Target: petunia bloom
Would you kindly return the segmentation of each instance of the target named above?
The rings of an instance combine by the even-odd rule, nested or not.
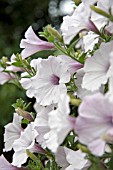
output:
[[[5,72],[4,68],[0,66],[0,84],[2,85],[10,80],[15,78],[15,75],[11,73],[9,74],[6,72]]]
[[[89,167],[91,163],[86,159],[86,155],[84,152],[83,154],[81,150],[74,151],[66,147],[59,147],[57,153],[56,152],[55,157],[56,161],[61,168],[62,166],[61,170],[87,170]]]
[[[56,152],[59,145],[62,144],[62,143],[70,131],[74,129],[75,124],[76,120],[77,119],[70,116],[69,115],[70,111],[69,104],[69,97],[66,95],[62,95],[60,98],[58,105],[58,108],[57,109],[52,111],[49,114],[48,112],[49,116],[48,119],[48,123],[50,130],[45,136],[46,142],[47,147],[53,152]]]
[[[45,50],[49,50],[55,47],[54,46],[52,43],[44,41],[37,37],[37,36],[34,32],[31,26],[30,26],[27,31],[26,30],[25,37],[27,39],[22,39],[20,44],[20,48],[24,48],[24,49],[21,53],[23,59],[24,59],[34,54],[39,51]]]
[[[37,74],[32,79],[32,89],[35,90],[34,97],[36,98],[37,102],[44,106],[58,103],[59,99],[62,94],[66,94],[67,93],[67,89],[65,83],[68,83],[70,80],[70,74],[67,70],[67,68],[62,65],[59,58],[57,57],[51,56],[50,55],[48,59],[43,59],[41,62],[39,70]]]
[[[83,43],[85,52],[92,51],[94,47],[94,45],[98,43],[99,39],[99,35],[94,33],[90,31],[89,30],[88,34],[84,35],[83,38]]]
[[[75,131],[78,134],[78,138],[81,143],[85,144],[94,155],[101,156],[103,155],[105,151],[105,147],[106,143],[113,143],[113,107],[112,103],[110,103],[106,96],[100,93],[96,93],[96,94],[89,96],[86,97],[83,101],[79,108],[78,113],[79,111],[79,116],[76,118]]]
[[[7,161],[3,155],[1,155],[0,158],[0,170],[26,170],[28,169],[23,167],[19,168],[12,165]]]
[[[46,148],[46,144],[44,136],[45,136],[50,130],[48,123],[48,115],[49,117],[48,113],[52,111],[54,108],[54,106],[52,105],[44,107],[45,106],[41,106],[37,103],[36,102],[34,107],[37,113],[36,117],[34,122],[36,131],[38,132],[38,136],[36,137],[36,141],[44,148]]]
[[[23,132],[23,127],[22,129],[21,124],[22,116],[20,116],[16,113],[14,113],[13,122],[6,125],[5,128],[4,138],[5,146],[4,151],[9,151],[13,148],[13,144],[15,140],[16,140],[20,137],[22,130]]]
[[[36,136],[38,135],[35,129],[34,128],[34,124],[32,123],[28,125],[26,129],[22,132],[20,138],[16,140],[13,144],[13,148],[15,152],[14,152],[12,165],[19,167],[27,161],[28,156],[26,152],[27,148],[30,152],[35,152],[44,153],[44,151],[39,145],[35,143]]]
[[[22,77],[20,81],[21,84],[23,88],[27,90],[26,95],[30,98],[32,98],[34,96],[35,90],[33,86],[32,80],[33,78],[34,77],[28,78],[25,77],[28,76],[28,73],[24,72],[26,73],[22,73],[21,77]],[[37,59],[33,59],[30,64],[30,66],[34,68],[37,73],[38,73],[40,66],[41,60],[43,59],[39,58]]]
[[[63,22],[61,26],[62,36],[63,34],[64,42],[67,44],[69,44],[74,37],[80,32],[84,30],[92,31],[98,34],[99,34],[99,32],[95,25],[91,20],[90,18],[91,14],[90,8],[85,5],[82,2],[75,10],[73,14],[71,15],[73,16],[66,16],[63,18]]]
[[[60,58],[61,62],[64,66],[65,67],[67,67],[67,69],[70,73],[72,75],[78,70],[82,68],[83,66],[84,65],[76,61],[70,57],[65,55],[59,55],[58,58]]]
[[[85,74],[83,78],[82,87],[88,90],[94,91],[99,89],[102,86],[100,85],[105,85],[110,77],[112,76],[113,68],[113,59],[112,61],[113,55],[111,55],[111,52],[113,52],[113,41],[112,41],[108,43],[102,43],[100,47],[94,54],[92,57],[87,59],[84,66],[84,70]]]
[[[109,21],[109,20],[108,18],[98,14],[96,12],[92,12],[91,19],[95,24],[96,26],[99,30],[103,27],[105,26],[105,30],[107,30],[107,32],[112,34],[113,32],[113,22]],[[104,11],[109,14],[109,12],[110,10],[112,15],[113,13],[113,1],[109,0],[98,0],[97,5],[96,7]]]
[[[7,66],[5,70],[7,71],[14,72],[20,72],[24,71],[24,69],[20,67],[15,66],[12,64],[16,62],[15,58],[16,60],[16,58],[15,54],[12,54],[10,61],[9,61],[6,63],[10,66]]]

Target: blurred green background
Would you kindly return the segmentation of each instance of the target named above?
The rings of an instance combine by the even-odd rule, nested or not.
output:
[[[72,6],[69,7],[69,4],[73,5],[71,4],[73,0],[0,0],[0,57],[5,56],[10,57],[14,53],[18,53],[21,51],[19,47],[20,41],[24,35],[25,32],[30,25],[32,25],[35,32],[41,31],[43,26],[47,25],[48,23],[53,25],[54,26],[58,29],[62,20],[62,16],[72,12]],[[3,139],[4,125],[8,123],[12,120],[12,116],[14,111],[13,107],[11,106],[14,102],[15,104],[16,99],[21,97],[22,98],[26,100],[25,94],[19,89],[13,85],[9,84],[6,84],[2,86],[0,84],[0,154],[2,153],[3,143]]]

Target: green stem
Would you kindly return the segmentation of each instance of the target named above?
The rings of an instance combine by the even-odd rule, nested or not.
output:
[[[61,47],[60,47],[55,43],[54,42],[55,47],[66,55],[70,57],[76,61],[79,62],[76,58],[71,55]],[[66,50],[67,50],[67,49],[66,48]]]
[[[25,64],[22,59],[21,55],[19,55],[19,59],[25,71],[32,77],[32,75],[28,69],[27,69]]]
[[[43,170],[44,168],[44,167],[41,161],[39,160],[41,159],[39,159],[32,153],[27,149],[26,152],[29,157],[35,162],[37,162],[35,163],[39,162],[42,168]]]

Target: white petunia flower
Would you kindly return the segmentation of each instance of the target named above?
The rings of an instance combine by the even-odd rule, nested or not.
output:
[[[5,146],[4,151],[9,151],[13,148],[13,144],[15,141],[16,140],[20,137],[22,130],[23,132],[23,127],[22,129],[21,124],[22,116],[20,116],[16,113],[14,113],[13,122],[6,125],[5,128],[4,138]]]
[[[86,52],[90,51],[88,50],[92,51],[94,47],[94,45],[98,43],[99,39],[99,35],[96,34],[90,31],[91,32],[87,32],[89,33],[83,36],[83,41],[85,53]]]
[[[77,87],[77,93],[76,91],[77,97],[78,97],[82,99],[87,96],[92,94],[95,92],[91,92],[91,91],[84,88],[82,88],[81,84],[82,86],[82,82],[84,74],[85,74],[83,69],[79,69],[81,70],[78,70],[76,74],[76,78],[75,82]]]
[[[95,32],[95,33],[99,33],[99,32],[94,24],[90,19],[90,12],[91,14],[90,8],[82,3],[75,9],[75,10],[73,14],[71,15],[73,16],[66,16],[63,18],[63,22],[61,26],[62,36],[63,34],[64,42],[67,44],[69,44],[72,39],[81,31],[85,30],[89,30]]]
[[[7,74],[9,73],[5,72],[4,68],[0,66],[0,84],[2,85],[12,79],[15,79],[15,75],[13,73]]]
[[[43,59],[41,62],[40,66],[39,71],[36,75],[36,76],[32,78],[32,87],[35,92],[34,97],[36,98],[37,102],[44,106],[58,103],[59,99],[62,94],[66,94],[67,93],[67,89],[65,83],[68,83],[70,80],[70,74],[67,70],[67,68],[62,65],[59,58],[57,57],[51,56],[50,55],[48,59]]]
[[[21,72],[25,70],[23,68],[14,66],[13,63],[15,63],[17,61],[15,60],[16,58],[15,54],[12,54],[10,61],[9,61],[6,63],[10,66],[7,66],[5,70],[7,71],[14,72]]]
[[[36,52],[44,50],[48,50],[54,48],[54,45],[52,43],[48,42],[42,40],[38,37],[37,36],[34,32],[31,26],[27,29],[27,30],[25,34],[25,38],[27,39],[22,39],[20,44],[20,48],[24,48],[24,49],[21,54],[23,59],[24,59],[30,56],[31,55],[35,54]]]
[[[34,122],[36,131],[38,132],[38,137],[37,135],[36,141],[44,148],[46,147],[46,143],[44,138],[45,134],[49,132],[50,130],[48,123],[48,113],[54,109],[54,107],[52,106],[46,106],[48,107],[41,106],[37,103],[35,103],[35,107],[34,105],[35,110],[37,113],[36,118]]]
[[[56,152],[55,157],[56,161],[61,168],[62,166],[61,170],[87,170],[89,167],[91,163],[86,158],[86,154],[81,152],[81,150],[74,151],[66,147],[59,147],[57,153]]]
[[[24,72],[26,73],[22,73],[21,77],[24,77],[22,78],[21,78],[20,82],[23,88],[27,90],[26,95],[30,98],[32,98],[34,96],[35,90],[33,87],[32,80],[34,78],[27,78],[24,76],[28,76],[28,73]],[[36,71],[38,73],[40,65],[42,59],[40,58],[36,59],[33,59],[30,64],[30,66],[34,68]]]
[[[95,24],[96,26],[99,30],[107,24],[108,25],[104,28],[110,33],[113,33],[113,24],[110,20],[109,22],[109,19],[103,16],[96,13],[97,12],[92,12],[91,19]],[[113,15],[113,1],[111,0],[98,0],[97,5],[98,8],[106,12],[107,13],[109,13],[109,9]]]
[[[81,104],[79,108],[79,116],[76,118],[75,131],[78,134],[78,138],[80,142],[86,145],[93,154],[97,156],[101,156],[104,154],[105,150],[106,143],[113,143],[113,104],[108,101],[107,97],[100,93],[96,93],[96,94],[89,96],[86,97]]]
[[[19,168],[12,165],[7,161],[3,155],[1,155],[0,158],[0,170],[26,170],[28,169],[23,167]]]
[[[48,132],[45,136],[46,142],[47,147],[53,152],[56,152],[58,147],[64,140],[68,134],[74,127],[75,121],[76,119],[70,116],[69,115],[70,111],[69,104],[69,97],[65,95],[62,95],[60,99],[58,104],[58,108],[55,110],[54,110],[49,113],[48,122],[50,129],[49,134]]]
[[[64,66],[65,67],[67,67],[67,69],[70,73],[72,75],[78,70],[82,68],[83,66],[84,65],[76,61],[70,57],[65,55],[59,55],[58,57],[60,58],[62,63]]]
[[[15,152],[14,152],[12,165],[19,167],[27,161],[28,156],[26,152],[27,148],[30,152],[37,152],[44,153],[44,151],[39,145],[35,143],[35,140],[38,134],[36,130],[34,128],[34,124],[32,123],[31,124],[30,123],[24,131],[23,133],[22,131],[20,138],[16,140],[13,144],[13,148]]]
[[[113,56],[110,55],[110,54],[113,50],[113,41],[112,41],[108,43],[102,43],[100,47],[94,54],[92,57],[87,59],[84,66],[84,70],[85,74],[83,78],[82,88],[93,91],[98,90],[101,86],[102,85],[107,83],[108,79],[112,76],[113,68],[113,64],[112,60]]]

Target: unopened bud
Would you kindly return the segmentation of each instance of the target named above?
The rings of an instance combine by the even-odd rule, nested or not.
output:
[[[51,27],[51,25],[48,25],[47,28],[48,32],[56,38],[61,42],[62,41],[62,37],[57,30]]]
[[[82,152],[89,153],[90,152],[86,146],[79,144],[77,146],[78,150],[79,148]]]
[[[8,58],[4,56],[3,56],[1,60],[3,64],[6,64],[8,62]]]
[[[69,94],[70,99],[70,103],[75,106],[79,106],[81,104],[81,100],[80,99],[76,99],[73,95]]]
[[[21,109],[22,108],[19,108],[15,109],[16,112],[17,113],[24,118],[30,121],[33,121],[34,120],[32,115],[28,112]]]
[[[74,1],[76,5],[79,5],[81,2],[81,0],[72,0]]]
[[[90,8],[95,12],[105,17],[110,18],[110,15],[104,11],[99,8],[98,8],[93,5],[91,5]]]

